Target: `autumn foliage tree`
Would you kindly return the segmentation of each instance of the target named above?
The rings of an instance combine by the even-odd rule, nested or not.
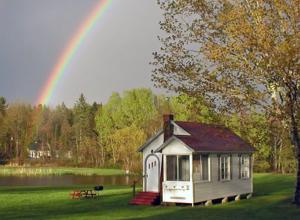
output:
[[[275,110],[281,121],[290,131],[292,144],[296,147],[298,163],[297,180],[294,202],[300,206],[300,141],[299,134],[300,96],[300,75],[299,71],[300,61],[300,0],[239,0],[235,1],[225,0],[158,0],[159,4],[164,13],[164,19],[160,24],[166,35],[159,38],[162,44],[161,50],[154,53],[154,59],[152,63],[155,67],[153,74],[153,80],[157,86],[181,93],[185,93],[195,97],[199,96],[204,97],[218,109],[224,112],[238,112],[241,117],[249,111],[268,112]]]

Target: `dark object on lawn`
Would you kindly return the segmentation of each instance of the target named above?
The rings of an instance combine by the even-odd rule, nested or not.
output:
[[[103,186],[95,186],[94,189],[96,191],[102,191],[103,190]]]
[[[105,188],[102,186],[95,186],[94,189],[96,192],[98,197],[100,193],[100,191],[101,191]]]

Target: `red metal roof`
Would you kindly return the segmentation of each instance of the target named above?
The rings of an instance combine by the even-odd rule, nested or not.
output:
[[[191,136],[181,135],[174,135],[184,143],[196,151],[229,152],[251,152],[255,151],[255,148],[241,138],[231,130],[223,126],[191,122],[176,121],[175,123],[186,131],[191,134]]]

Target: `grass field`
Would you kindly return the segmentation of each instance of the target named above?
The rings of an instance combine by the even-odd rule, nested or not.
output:
[[[125,175],[125,171],[118,169],[111,169],[89,168],[77,168],[69,167],[71,168],[65,167],[8,167],[0,166],[0,176],[36,176],[57,175],[64,175],[68,174],[79,175],[83,175],[87,176],[94,175],[101,175],[105,176],[112,175]]]
[[[170,220],[177,219],[183,220],[188,219],[239,219],[243,220],[250,219],[300,219],[300,208],[291,205],[291,201],[294,188],[294,182],[295,178],[291,176],[268,174],[256,174],[254,180],[254,197],[248,200],[243,200],[236,202],[232,202],[225,204],[214,205],[209,207],[198,206],[194,207],[188,206],[183,207],[173,206],[166,207],[160,206],[155,207],[139,206],[131,206],[127,203],[132,197],[130,188],[124,186],[105,188],[103,195],[100,199],[88,200],[71,200],[68,195],[71,190],[79,187],[56,188],[42,187],[0,187],[0,219],[102,219],[166,219]]]

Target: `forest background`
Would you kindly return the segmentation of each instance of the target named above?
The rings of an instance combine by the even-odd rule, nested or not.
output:
[[[88,103],[83,93],[72,107],[68,107],[63,103],[55,107],[41,106],[43,105],[34,106],[22,103],[7,103],[4,97],[0,97],[0,156],[1,164],[21,165],[93,167],[110,168],[119,168],[133,172],[141,172],[141,155],[137,150],[144,142],[158,131],[162,125],[162,115],[168,113],[174,114],[176,120],[194,121],[204,123],[209,123],[227,126],[256,148],[254,167],[255,172],[296,173],[295,147],[290,142],[290,132],[280,120],[272,115],[261,112],[231,113],[218,112],[201,97],[193,97],[183,94],[169,97],[154,94],[150,89],[139,88],[126,91],[122,94],[113,93],[107,103]],[[46,156],[36,159],[29,159],[29,149],[47,150],[51,152],[51,157]]]

